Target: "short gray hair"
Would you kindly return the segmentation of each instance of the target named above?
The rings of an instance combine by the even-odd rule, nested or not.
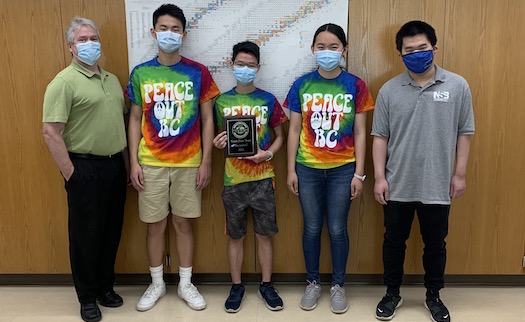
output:
[[[89,19],[77,16],[76,17],[75,16],[66,30],[65,34],[66,40],[68,44],[73,44],[74,42],[74,34],[76,30],[83,26],[88,26],[92,28],[96,31],[99,38],[100,38],[100,34],[98,29],[93,21]]]

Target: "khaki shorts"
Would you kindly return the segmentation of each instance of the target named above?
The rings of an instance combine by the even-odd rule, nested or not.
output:
[[[196,218],[201,216],[201,190],[196,190],[196,180],[198,168],[157,167],[153,166],[142,166],[144,178],[144,190],[139,193],[139,215],[141,220],[146,223],[154,223],[159,222],[168,216],[171,207],[171,213],[177,216],[185,218]]]

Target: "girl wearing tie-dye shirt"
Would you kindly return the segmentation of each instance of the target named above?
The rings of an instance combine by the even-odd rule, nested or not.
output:
[[[316,31],[311,49],[320,68],[301,77],[295,81],[288,94],[284,107],[290,108],[290,127],[288,139],[288,174],[287,183],[290,190],[300,198],[304,222],[303,235],[303,248],[308,284],[300,305],[305,311],[314,309],[320,294],[319,260],[320,256],[320,238],[325,212],[330,239],[332,263],[331,300],[331,310],[335,313],[344,313],[348,308],[345,292],[343,288],[349,251],[349,240],[347,230],[347,221],[351,200],[359,196],[363,188],[366,135],[366,111],[372,110],[374,106],[373,100],[364,82],[339,66],[341,57],[347,57],[347,43],[345,33],[341,27],[333,24],[325,24]]]

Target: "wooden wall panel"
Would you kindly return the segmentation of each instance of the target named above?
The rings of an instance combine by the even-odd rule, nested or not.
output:
[[[0,37],[3,48],[0,52],[0,66],[3,72],[1,94],[3,99],[0,116],[2,139],[0,165],[2,173],[0,200],[0,272],[9,273],[61,272],[68,269],[69,263],[66,257],[68,246],[64,241],[67,237],[63,182],[49,157],[41,135],[42,99],[46,84],[51,80],[64,63],[63,57],[55,51],[63,45],[60,29],[59,1],[21,1],[12,1],[0,1],[1,30]]]
[[[274,252],[273,267],[275,272],[305,272],[304,259],[302,249],[302,231],[303,223],[300,204],[297,196],[289,192],[286,182],[287,177],[286,164],[286,144],[284,144],[280,151],[274,156],[276,179],[276,186],[275,190],[276,204],[277,220],[279,231],[273,238],[273,248]],[[323,236],[323,242],[322,247],[323,255],[328,255],[328,247],[326,231]],[[324,257],[322,262],[327,264],[321,266],[322,271],[328,269],[328,262]],[[285,129],[286,136],[289,130]],[[259,266],[257,271],[260,272]]]
[[[471,85],[474,100],[477,132],[473,139],[467,181],[467,194],[453,204],[450,224],[448,274],[522,274],[521,261],[525,248],[525,206],[520,202],[525,193],[523,189],[525,148],[520,142],[525,116],[520,104],[525,98],[521,87],[524,82],[525,68],[521,61],[522,44],[518,41],[525,30],[520,21],[525,14],[525,5],[518,0],[351,0],[350,4],[348,69],[367,82],[374,98],[383,83],[405,69],[395,48],[394,35],[403,23],[415,19],[427,21],[435,27],[438,37],[437,63],[464,76]],[[85,16],[95,21],[101,30],[102,52],[101,65],[118,76],[124,87],[128,77],[124,0],[46,0],[28,1],[0,0],[0,39],[4,47],[0,54],[0,67],[4,72],[0,93],[4,100],[0,117],[2,138],[0,166],[5,176],[0,184],[0,273],[68,273],[67,211],[63,181],[48,153],[41,134],[42,102],[46,84],[71,61],[63,36],[64,30],[74,15]],[[370,150],[371,138],[368,139],[365,194],[353,202],[349,222],[351,245],[348,272],[358,274],[377,274],[382,272],[381,252],[383,211],[373,198],[373,170]],[[196,273],[228,273],[229,269],[226,252],[227,238],[224,234],[224,211],[220,195],[222,188],[223,157],[216,149],[213,158],[213,181],[203,193],[203,216],[194,223],[196,243],[194,266]],[[274,238],[274,273],[304,273],[301,239],[302,219],[298,198],[288,192],[286,185],[286,162],[284,148],[276,156],[276,200],[280,233]],[[137,211],[137,193],[129,187],[124,228],[117,263],[117,273],[148,273],[145,244],[146,225],[139,221]],[[421,273],[421,241],[416,221],[408,245],[405,269],[406,273]],[[245,242],[244,272],[259,272],[252,228]],[[323,234],[321,272],[330,272],[329,245],[326,230]],[[172,259],[171,273],[177,271],[174,231],[170,230],[169,248]],[[368,126],[370,130],[373,113],[369,113]]]
[[[523,51],[525,47],[520,40],[525,32],[523,21],[525,14],[525,2],[518,0],[490,1],[468,1],[448,0],[446,14],[446,41],[444,67],[461,74],[470,84],[473,96],[476,125],[476,133],[472,140],[471,153],[468,172],[468,195],[456,203],[451,218],[452,231],[449,241],[453,246],[449,249],[450,259],[447,272],[457,274],[473,273],[500,274],[523,274],[522,261],[525,242],[525,207],[523,200],[525,189],[522,183],[525,176],[525,167],[522,161],[525,156],[525,146],[522,141],[525,124],[525,116],[522,106],[525,99],[525,93],[522,89],[525,79],[525,68],[523,64]]]

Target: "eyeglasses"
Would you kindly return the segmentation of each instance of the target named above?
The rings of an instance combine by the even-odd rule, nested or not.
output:
[[[236,67],[240,67],[241,68],[246,67],[254,69],[256,69],[258,68],[258,64],[252,63],[248,63],[248,64],[241,62],[234,62],[234,66]]]

